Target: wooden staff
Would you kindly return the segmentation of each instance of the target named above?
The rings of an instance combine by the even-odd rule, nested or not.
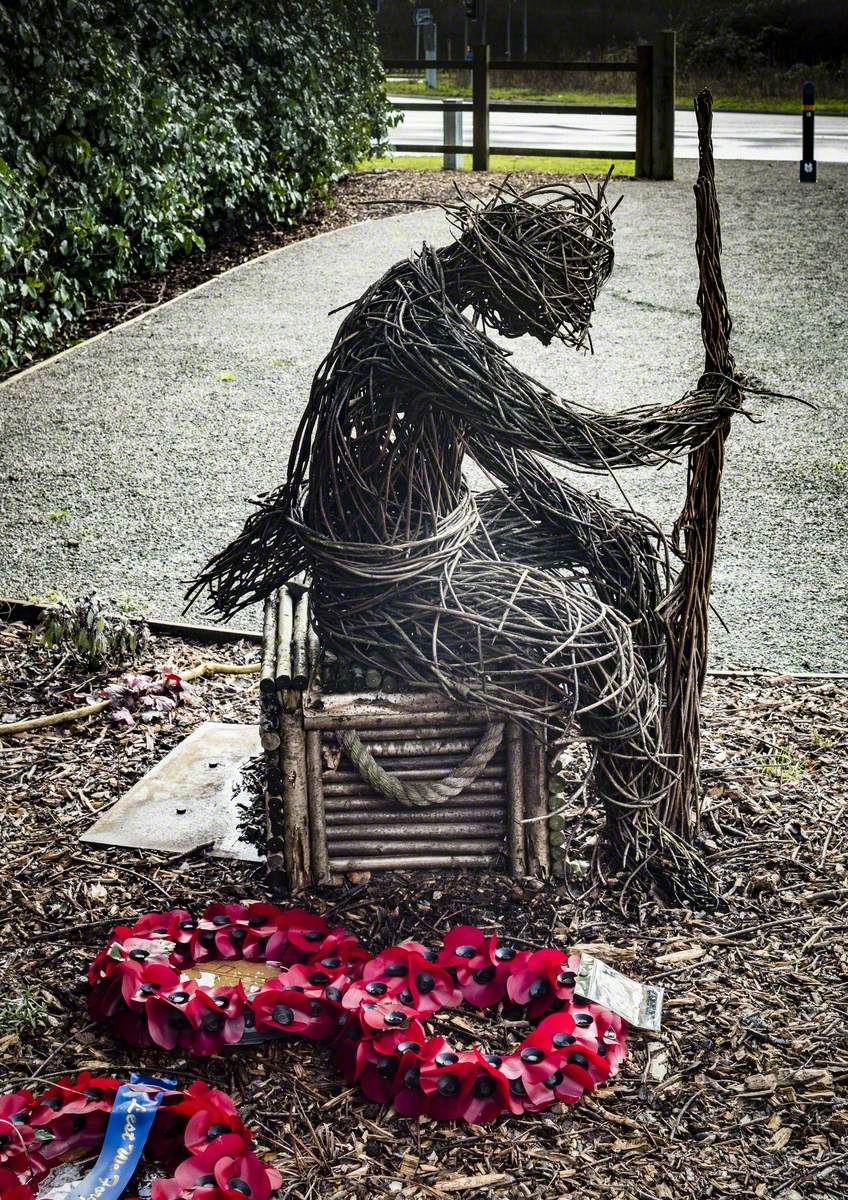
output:
[[[689,842],[698,826],[700,795],[700,704],[707,663],[709,603],[721,498],[720,493],[725,443],[730,427],[730,413],[719,421],[711,438],[689,456],[687,496],[674,531],[674,544],[683,556],[683,566],[663,609],[669,632],[665,682],[664,744],[677,773],[661,807],[661,823]],[[705,352],[705,375],[701,382],[715,385],[731,410],[742,402],[734,382],[735,364],[730,349],[731,322],[721,268],[721,236],[711,136],[713,96],[705,89],[695,100],[699,145],[699,173],[695,188],[697,220],[696,247],[700,281],[697,300],[701,313],[701,329]]]

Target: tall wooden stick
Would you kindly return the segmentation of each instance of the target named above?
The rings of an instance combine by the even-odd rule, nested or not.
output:
[[[734,379],[735,364],[730,349],[731,322],[721,268],[721,236],[711,136],[713,96],[705,89],[695,100],[699,142],[699,173],[695,188],[697,219],[696,249],[699,271],[698,301],[705,354],[705,374],[701,383],[716,386],[729,411],[708,441],[689,456],[687,498],[674,530],[674,545],[683,555],[683,566],[664,608],[669,634],[665,684],[666,702],[664,725],[665,748],[679,767],[660,814],[663,825],[689,842],[698,824],[700,793],[700,706],[707,661],[709,604],[720,504],[720,486],[731,411],[742,401]]]

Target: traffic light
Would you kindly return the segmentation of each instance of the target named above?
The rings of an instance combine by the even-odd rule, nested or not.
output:
[[[477,21],[478,17],[478,0],[464,0],[465,18],[470,21]]]

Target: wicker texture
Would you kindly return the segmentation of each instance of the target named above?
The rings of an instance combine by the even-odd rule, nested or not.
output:
[[[669,404],[651,403],[608,416],[556,395],[518,370],[485,330],[587,347],[594,303],[613,266],[613,225],[606,182],[593,190],[564,186],[516,195],[508,189],[479,207],[460,198],[449,214],[458,237],[444,249],[428,247],[388,271],[349,311],[316,377],[293,447],[285,485],[266,497],[237,540],[213,560],[194,585],[193,595],[207,588],[215,608],[227,614],[267,594],[302,571],[310,572],[313,616],[323,645],[346,658],[485,709],[493,720],[511,720],[554,741],[578,733],[591,745],[596,786],[606,806],[610,841],[626,868],[673,876],[697,821],[699,697],[706,657],[707,619],[723,442],[742,395],[727,344],[730,325],[720,268],[720,240],[710,140],[711,97],[704,92],[696,104],[701,140],[697,243],[708,367],[695,388]],[[596,474],[665,463],[689,455],[689,490],[671,545],[649,519],[585,494],[547,469],[547,460]],[[466,455],[476,460],[497,486],[475,499],[461,470]],[[676,552],[684,567],[672,586],[668,563]]]

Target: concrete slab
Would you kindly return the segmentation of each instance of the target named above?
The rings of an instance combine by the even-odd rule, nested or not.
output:
[[[240,771],[247,761],[262,752],[257,726],[244,724],[205,722],[175,747],[82,835],[81,840],[88,843],[153,850],[178,854],[211,844],[212,855],[248,861],[260,861],[256,849],[239,838],[238,807],[235,793]]]

